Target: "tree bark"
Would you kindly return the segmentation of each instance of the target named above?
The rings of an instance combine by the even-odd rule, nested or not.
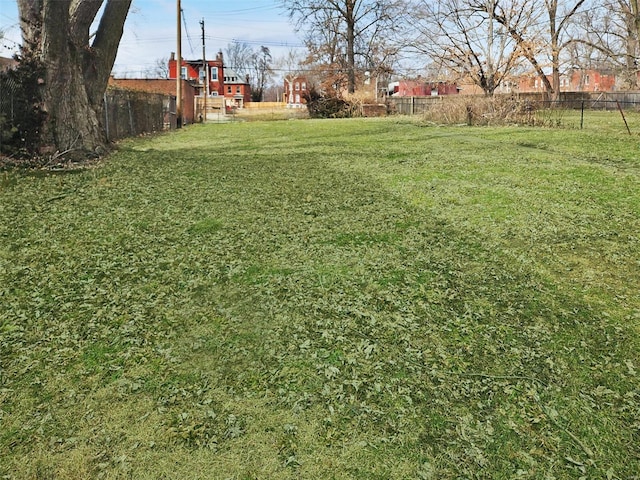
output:
[[[629,12],[625,21],[627,28],[625,46],[626,53],[625,58],[625,82],[629,89],[637,89],[638,85],[638,78],[637,74],[638,70],[638,54],[640,38],[640,0],[629,0]]]
[[[567,31],[568,24],[572,21],[579,8],[584,4],[586,0],[576,0],[573,7],[569,10],[564,12],[560,20],[558,13],[559,5],[558,0],[546,0],[547,9],[549,21],[549,31],[551,43],[552,77],[552,100],[557,101],[560,97],[560,55],[562,50],[572,42],[569,40],[561,44],[561,35]]]
[[[41,82],[41,95],[42,107],[47,116],[42,135],[42,144],[53,146],[60,151],[74,150],[93,151],[107,143],[101,123],[102,100],[115,59],[131,0],[106,0],[105,8],[92,43],[90,43],[89,29],[105,0],[18,0],[23,36],[23,55],[33,56],[43,65],[45,74]]]
[[[355,93],[356,74],[355,76],[355,39],[356,35],[355,30],[355,16],[354,12],[355,4],[355,0],[346,0],[346,13],[345,18],[347,29],[347,66],[348,70],[347,74],[348,82],[348,93]]]

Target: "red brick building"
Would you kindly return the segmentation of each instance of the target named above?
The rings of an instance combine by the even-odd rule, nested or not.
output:
[[[295,75],[287,75],[284,79],[284,98],[288,108],[298,108],[306,105],[305,97],[309,92],[310,86],[305,76]]]
[[[610,92],[615,90],[616,79],[616,75],[611,72],[592,69],[586,70],[573,70],[565,74],[560,76],[560,92]],[[524,93],[537,92],[541,92],[545,91],[544,83],[540,77],[536,75],[529,75],[520,78],[518,84],[518,91]],[[547,75],[549,82],[553,81],[551,75]]]
[[[244,104],[251,101],[251,93],[248,78],[243,79],[231,69],[224,67],[223,54],[219,51],[215,60],[188,60],[182,59],[181,76],[193,85],[196,90],[196,95],[201,96],[206,93],[210,96],[223,96],[227,107],[243,108]],[[177,79],[177,61],[173,51],[168,63],[170,79]],[[207,92],[206,77],[208,72],[209,83]]]
[[[448,82],[427,82],[419,78],[415,80],[402,80],[394,82],[389,85],[389,95],[401,97],[420,96],[432,96],[458,94],[459,90],[457,84]]]

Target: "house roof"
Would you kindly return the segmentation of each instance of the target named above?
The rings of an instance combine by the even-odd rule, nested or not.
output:
[[[183,63],[198,67],[203,65],[203,61],[202,59],[192,60],[187,59],[183,59]],[[214,64],[218,62],[215,60],[206,60],[206,63],[210,65]]]
[[[176,79],[118,79],[110,76],[109,81],[109,86],[118,87],[131,90],[165,94],[170,95],[175,95],[176,91]],[[183,79],[183,88],[188,88],[193,90],[193,85],[187,81]]]
[[[243,85],[248,83],[236,72],[233,69],[225,67],[224,70],[224,83],[233,85],[234,84]]]

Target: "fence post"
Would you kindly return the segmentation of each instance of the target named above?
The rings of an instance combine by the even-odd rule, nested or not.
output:
[[[105,125],[106,137],[107,141],[110,141],[109,122],[108,107],[107,96],[106,91],[103,96],[104,107],[105,115]]]
[[[128,110],[129,116],[130,132],[131,136],[135,136],[136,134],[134,127],[132,110],[131,105],[130,92],[127,96]]]
[[[582,100],[581,105],[581,119],[580,128],[583,129],[584,117],[584,100]]]
[[[616,102],[618,109],[620,112],[624,122],[629,135],[631,135],[631,132],[625,116],[620,104],[618,100],[616,100]]]

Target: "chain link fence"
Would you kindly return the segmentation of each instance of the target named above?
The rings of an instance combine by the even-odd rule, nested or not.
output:
[[[492,99],[497,103],[505,104],[509,103],[515,106],[537,110],[555,108],[601,110],[618,110],[619,108],[640,110],[640,92],[597,92],[593,93],[581,92],[563,92],[558,100],[548,100],[544,98],[544,94],[496,94]],[[422,115],[436,108],[445,107],[450,104],[462,103],[473,104],[481,103],[486,97],[482,96],[442,95],[441,96],[413,97],[388,97],[388,104],[393,112],[404,115]]]
[[[424,120],[436,123],[478,125],[521,124],[544,126],[574,126],[581,129],[588,123],[589,117],[595,115],[599,111],[618,111],[628,130],[626,119],[630,116],[636,117],[640,111],[640,93],[634,92],[563,92],[558,100],[551,101],[546,99],[543,94],[499,94],[492,97],[460,95],[421,97],[388,97],[388,106],[390,111],[397,114],[421,116]],[[571,116],[571,122],[566,121]]]
[[[138,135],[176,128],[176,112],[175,97],[169,95],[126,90],[114,88],[110,88],[104,95],[103,116],[103,123],[107,139],[111,141]]]
[[[0,152],[14,152],[28,150],[29,146],[38,144],[39,133],[44,117],[44,113],[40,108],[37,102],[34,102],[34,90],[37,86],[33,77],[37,77],[38,72],[27,65],[23,68],[28,72],[22,75],[14,70],[0,72]]]
[[[15,118],[16,96],[18,85],[15,79],[2,75],[0,75],[0,117],[3,117],[5,121],[13,121]]]
[[[135,91],[113,88],[109,88],[103,98],[102,124],[108,141],[113,141],[128,137],[176,128],[176,106],[175,97],[170,95]],[[26,124],[33,111],[33,100],[25,101],[25,95],[20,90],[20,86],[15,79],[7,75],[0,75],[0,147],[20,132],[22,125]]]

